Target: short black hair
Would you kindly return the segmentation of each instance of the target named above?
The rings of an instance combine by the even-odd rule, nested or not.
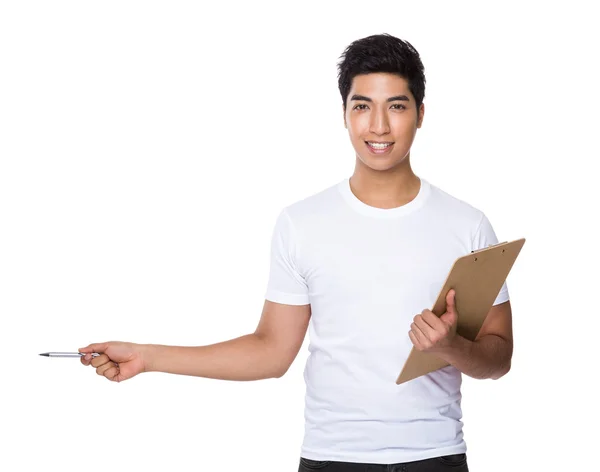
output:
[[[418,52],[409,42],[385,33],[369,36],[352,42],[340,57],[341,61],[338,64],[338,85],[342,98],[344,110],[346,109],[348,96],[354,77],[358,75],[379,72],[396,74],[407,80],[410,91],[415,98],[418,114],[425,95],[425,81],[424,68]]]

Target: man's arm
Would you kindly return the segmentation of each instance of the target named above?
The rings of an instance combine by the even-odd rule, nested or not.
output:
[[[149,344],[143,346],[143,357],[147,366],[146,371],[155,371],[217,379],[244,381],[281,377],[288,369],[297,355],[305,337],[311,313],[310,305],[286,305],[265,300],[262,316],[254,333],[218,343],[204,346],[169,346]]]
[[[468,376],[479,379],[498,379],[510,371],[513,348],[512,319],[510,300],[492,307],[484,322],[483,326],[474,341],[470,341],[456,333],[448,346],[437,349],[434,354],[449,363]]]

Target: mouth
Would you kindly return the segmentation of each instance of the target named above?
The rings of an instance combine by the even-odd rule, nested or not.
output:
[[[379,155],[388,153],[393,146],[394,142],[383,142],[369,141],[365,141],[367,147],[371,153]]]

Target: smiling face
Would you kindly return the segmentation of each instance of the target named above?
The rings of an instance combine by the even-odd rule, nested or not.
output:
[[[409,158],[410,149],[415,137],[417,129],[421,127],[424,114],[424,105],[421,104],[418,119],[415,99],[409,89],[407,80],[395,74],[383,73],[368,73],[354,77],[347,101],[347,105],[344,114],[344,124],[347,129],[358,160],[371,169],[381,171],[393,169]]]

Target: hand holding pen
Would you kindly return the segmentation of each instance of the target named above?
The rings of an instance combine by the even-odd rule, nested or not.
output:
[[[143,345],[125,342],[112,341],[101,343],[91,344],[83,348],[80,348],[77,353],[58,352],[44,353],[39,355],[50,357],[80,357],[80,362],[86,366],[91,365],[96,368],[96,374],[105,376],[108,380],[119,382],[131,378],[140,373],[145,371],[146,367],[143,356]]]
[[[134,343],[124,342],[112,341],[108,342],[91,344],[78,350],[85,355],[81,357],[81,363],[86,366],[91,364],[95,368],[98,375],[104,375],[108,380],[119,382],[129,379],[146,370],[143,355],[143,345]],[[93,352],[100,353],[98,357],[91,356]]]

